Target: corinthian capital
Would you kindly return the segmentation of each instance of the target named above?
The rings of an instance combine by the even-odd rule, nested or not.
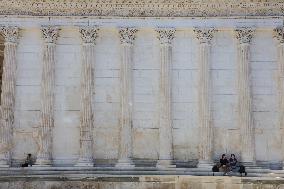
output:
[[[95,27],[83,27],[85,28],[80,28],[81,38],[84,44],[85,43],[92,43],[94,44],[96,39],[98,36],[98,34],[99,28]]]
[[[284,37],[283,28],[279,27],[280,28],[276,28],[272,31],[274,31],[274,36],[278,41],[280,43],[284,43]]]
[[[125,43],[129,44],[133,44],[134,41],[136,37],[136,34],[138,30],[134,28],[120,28],[119,30],[120,40],[122,44]]]
[[[173,28],[159,28],[156,30],[158,33],[158,38],[161,44],[171,44],[174,37],[175,31],[175,29]]]
[[[17,42],[19,30],[18,27],[10,26],[1,26],[0,29],[0,31],[3,36],[5,40],[5,42],[10,42],[15,43]]]
[[[199,43],[210,43],[211,39],[212,41],[213,35],[213,34],[216,30],[213,28],[194,28],[194,30],[193,30],[196,35],[197,39],[201,42]]]
[[[58,27],[48,26],[43,26],[41,29],[42,33],[42,37],[43,37],[45,43],[55,43],[57,39],[59,31],[59,28]]]
[[[255,30],[254,29],[245,27],[246,28],[237,28],[235,31],[236,38],[237,38],[240,44],[249,43],[250,43],[253,36]]]

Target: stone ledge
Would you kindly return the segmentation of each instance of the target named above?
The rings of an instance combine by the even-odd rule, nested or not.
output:
[[[168,189],[183,189],[190,188],[199,189],[206,188],[215,189],[232,188],[236,189],[251,188],[273,188],[284,189],[284,178],[262,178],[258,177],[254,178],[226,177],[213,177],[208,176],[206,177],[202,176],[198,177],[194,176],[174,176],[176,175],[163,176],[140,176],[134,177],[130,176],[128,177],[120,176],[112,177],[103,176],[94,178],[93,180],[88,178],[82,178],[74,181],[64,180],[59,181],[51,178],[47,176],[42,176],[42,180],[32,180],[28,177],[23,180],[0,180],[0,188],[13,189],[30,189],[34,188],[41,189],[41,188],[48,189],[59,189],[68,188],[89,189],[93,188],[100,189],[107,189],[111,188],[122,189]]]

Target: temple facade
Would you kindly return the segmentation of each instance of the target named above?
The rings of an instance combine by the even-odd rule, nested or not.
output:
[[[52,1],[0,0],[0,28],[1,100],[0,167],[18,167],[30,152],[34,158],[36,166],[111,166],[131,168],[148,164],[158,168],[179,166],[194,167],[208,167],[218,160],[222,154],[235,154],[238,159],[246,164],[281,169],[284,159],[284,41],[283,28],[284,2],[273,0],[252,0],[228,1],[214,0],[207,2],[199,0],[183,1],[144,0],[140,2],[116,0],[103,1],[99,0],[92,1],[66,0],[58,2]]]

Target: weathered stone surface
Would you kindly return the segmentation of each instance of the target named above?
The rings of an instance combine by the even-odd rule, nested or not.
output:
[[[283,128],[282,93],[282,50],[281,29],[283,25],[283,18],[273,17],[269,18],[265,17],[243,19],[239,17],[234,18],[194,19],[175,17],[183,8],[184,3],[191,7],[195,2],[203,11],[203,2],[192,1],[193,4],[186,2],[180,2],[181,9],[173,12],[174,17],[156,18],[141,18],[71,17],[37,17],[1,16],[0,26],[14,25],[20,27],[17,50],[14,56],[17,61],[15,92],[15,104],[13,133],[11,143],[12,161],[15,166],[23,162],[27,153],[36,154],[41,146],[41,119],[42,103],[48,99],[41,96],[41,78],[44,68],[42,57],[45,43],[55,42],[54,32],[45,32],[49,37],[42,39],[40,25],[49,25],[62,28],[56,41],[54,73],[54,88],[49,94],[54,94],[54,103],[53,110],[47,110],[48,114],[54,110],[52,132],[47,131],[52,138],[52,145],[48,143],[54,165],[63,166],[74,165],[80,157],[80,131],[88,131],[86,150],[96,160],[115,163],[124,150],[123,157],[133,157],[138,161],[156,162],[159,158],[159,154],[184,166],[190,166],[200,157],[211,157],[212,161],[217,161],[222,153],[235,153],[238,159],[244,159],[244,150],[253,152],[253,143],[255,143],[255,159],[251,153],[249,159],[254,159],[261,165],[274,166],[283,162]],[[81,36],[79,28],[89,28],[99,27],[99,31],[83,33],[85,42],[95,43],[92,37],[96,37],[92,64],[87,69],[82,66],[81,59],[83,53]],[[141,3],[141,10],[147,6],[146,17],[152,8],[158,9],[150,14],[165,15],[158,10],[174,10],[178,4],[174,2],[156,2],[145,4]],[[125,7],[137,6],[139,2],[122,3],[109,1],[107,5],[101,1],[96,6],[108,7],[109,15],[113,14],[111,7],[121,5],[116,11],[124,11]],[[235,7],[246,6],[247,16],[255,5],[259,8],[265,2],[243,1],[242,6],[237,2]],[[81,74],[86,78],[93,74],[94,82],[85,88],[80,84],[81,72],[88,69],[88,74]],[[80,95],[84,93],[84,88],[88,97],[84,104],[85,110],[93,109],[87,115],[80,106]],[[267,0],[265,8],[277,13],[279,4]],[[215,28],[214,36],[200,32],[197,39],[194,28],[198,28],[202,31],[211,28]],[[249,30],[239,31],[236,39],[234,29],[244,27],[256,29],[252,39]],[[121,56],[131,63],[131,67],[127,67],[128,73],[124,74],[121,70],[124,65]],[[233,2],[214,3],[215,8],[222,14],[223,7]],[[198,60],[200,41],[204,47],[201,51],[209,60]],[[246,46],[249,41],[250,60],[246,58],[246,47],[239,49],[240,45]],[[247,78],[239,76],[240,65],[246,65],[247,69],[241,74]],[[73,1],[67,7],[71,5],[81,10],[79,1]],[[245,111],[240,111],[240,106],[251,100],[250,107],[243,107]],[[87,120],[85,127],[80,127],[80,117]],[[40,5],[25,3],[32,8],[24,10],[29,11]],[[207,127],[198,135],[200,124]],[[156,28],[161,28],[160,38],[157,38]],[[165,32],[165,29],[175,28],[175,32]],[[211,74],[199,75],[201,69]],[[91,15],[95,9],[90,12],[85,6],[85,13]],[[39,4],[50,3],[50,7],[55,6],[49,0]],[[199,154],[199,148],[203,144],[203,154]],[[198,110],[201,105],[205,107],[201,114]],[[121,81],[127,81],[125,87],[121,87]],[[245,94],[243,99],[238,97],[249,91],[250,95]],[[200,68],[200,62],[209,63]],[[197,14],[210,14],[199,10]],[[210,57],[207,44],[210,40]],[[237,85],[240,80],[244,81],[244,85]],[[207,2],[207,9],[210,9],[211,2]],[[58,2],[58,10],[64,5]],[[161,116],[165,124],[159,124]],[[121,116],[122,109],[128,114]],[[119,32],[123,28],[133,29]],[[87,5],[95,6],[94,1]],[[11,100],[13,96],[5,94]],[[125,128],[124,132],[120,132],[120,128]],[[164,82],[161,89],[160,81]],[[274,8],[269,9],[273,3]],[[88,144],[93,140],[93,145]],[[240,118],[240,114],[246,118]]]
[[[102,1],[98,0],[90,2],[86,2],[78,0],[73,1],[67,0],[56,2],[50,0],[46,1],[12,0],[14,1],[2,0],[1,3],[4,6],[1,6],[0,13],[11,15],[17,14],[26,15],[48,16],[52,15],[56,16],[60,15],[67,16],[73,15],[96,16],[114,16],[137,17],[137,16],[144,17],[152,16],[161,17],[173,17],[178,16],[182,17],[187,16],[191,17],[226,16],[283,16],[283,9],[284,5],[282,1],[279,0],[259,1],[240,0],[236,1],[219,1],[213,0],[204,2],[197,0],[188,1],[184,0],[174,1],[166,1],[160,0],[152,1],[148,0],[136,1],[130,1],[126,3],[121,0],[116,0]]]
[[[263,178],[245,179],[230,177],[232,178],[224,177],[202,177],[182,176],[178,177],[174,176],[167,176],[166,178],[162,178],[165,176],[148,176],[152,178],[145,179],[142,176],[138,177],[134,177],[134,179],[131,177],[116,177],[102,177],[94,179],[84,180],[78,181],[64,180],[66,181],[59,180],[39,181],[32,179],[27,180],[1,181],[0,184],[0,188],[7,189],[67,189],[65,188],[72,189],[254,189],[258,188],[265,189],[282,189],[284,185],[282,179],[273,180],[268,178]]]

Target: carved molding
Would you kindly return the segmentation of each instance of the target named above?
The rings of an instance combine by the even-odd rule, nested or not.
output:
[[[42,33],[42,37],[43,37],[45,43],[55,43],[57,39],[58,35],[59,28],[58,27],[48,26],[43,26],[41,29]]]
[[[133,44],[134,41],[136,37],[136,34],[138,30],[134,28],[120,28],[119,31],[120,36],[120,40],[122,44],[125,43],[129,44]]]
[[[274,31],[274,36],[278,41],[280,43],[284,43],[284,37],[283,28],[275,28]]]
[[[160,28],[156,29],[156,30],[158,34],[158,36],[157,36],[161,44],[171,44],[174,37],[175,31],[175,29],[173,28]]]
[[[19,31],[18,27],[10,26],[0,26],[0,32],[3,36],[5,40],[5,42],[9,42],[16,43],[18,38]]]
[[[114,0],[94,0],[90,1],[74,0],[62,0],[58,1],[50,0],[0,0],[0,15],[27,15],[40,16],[44,15],[55,16],[109,16],[132,17],[205,17],[228,16],[284,16],[284,2],[281,0],[215,0],[208,1],[198,0],[142,0],[136,1]]]
[[[93,43],[94,45],[96,38],[97,40],[99,28],[93,27],[83,27],[85,28],[80,28],[81,38],[84,44],[85,43]]]
[[[199,43],[210,43],[211,39],[212,41],[213,35],[213,34],[216,30],[213,28],[204,29],[202,28],[203,29],[199,28],[194,28],[194,31],[198,40],[201,42]]]
[[[249,43],[250,43],[253,36],[255,30],[254,29],[245,27],[246,28],[237,28],[235,31],[236,38],[237,38],[240,44]]]

